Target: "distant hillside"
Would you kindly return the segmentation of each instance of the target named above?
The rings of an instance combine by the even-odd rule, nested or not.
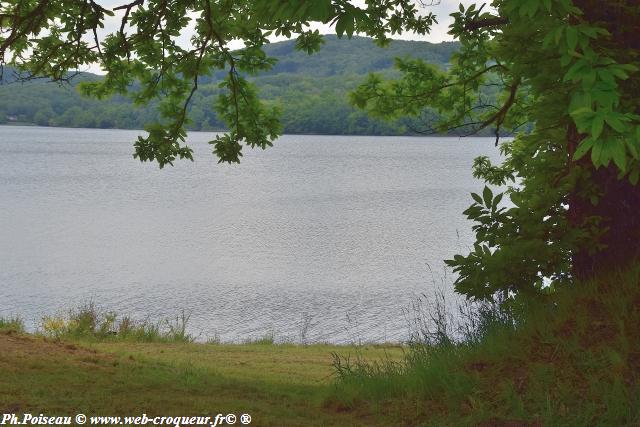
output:
[[[267,101],[280,104],[283,111],[282,119],[286,133],[345,134],[410,134],[411,120],[404,119],[391,123],[369,118],[364,112],[355,109],[348,104],[346,94],[357,86],[369,72],[381,72],[394,75],[393,65],[395,57],[418,57],[445,67],[458,44],[452,42],[436,44],[414,41],[393,41],[389,47],[383,49],[376,46],[371,39],[356,37],[350,40],[327,36],[322,51],[311,56],[294,50],[295,41],[277,42],[266,47],[266,53],[277,58],[278,62],[273,69],[253,79],[261,90],[261,96]],[[50,126],[117,128],[142,128],[144,124],[157,118],[157,114],[152,105],[146,108],[134,107],[127,98],[116,96],[105,102],[81,97],[74,88],[80,80],[101,78],[91,74],[84,74],[73,79],[72,87],[61,87],[54,83],[38,80],[25,83],[10,83],[12,73],[5,69],[4,84],[0,85],[0,123],[19,122]],[[218,92],[217,83],[218,74],[203,80],[191,106],[192,129],[199,130],[223,129],[223,124],[217,119],[213,106]]]
[[[395,40],[386,48],[378,48],[371,39],[360,37],[355,37],[351,40],[338,38],[334,36],[326,36],[326,42],[319,53],[312,55],[293,50],[295,43],[291,41],[276,43],[269,46],[265,49],[268,54],[279,58],[279,63],[267,74],[294,73],[317,77],[328,77],[338,75],[365,75],[371,72],[376,72],[393,68],[394,57],[417,57],[436,64],[444,64],[448,63],[452,53],[457,49],[458,42],[447,42],[436,44],[424,42]]]

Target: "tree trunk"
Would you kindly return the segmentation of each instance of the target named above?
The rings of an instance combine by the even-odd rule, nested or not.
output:
[[[575,276],[582,279],[587,279],[613,269],[624,268],[640,257],[640,186],[631,184],[627,178],[618,179],[618,172],[616,166],[611,166],[592,171],[592,181],[601,196],[595,206],[590,200],[580,197],[576,191],[571,195],[569,205],[569,218],[574,226],[583,226],[589,217],[600,217],[598,227],[605,232],[597,243],[603,247],[592,245],[579,248],[573,255],[573,268]]]
[[[591,181],[601,196],[596,205],[580,196],[580,188],[576,189],[569,199],[569,220],[573,226],[582,226],[587,218],[595,216],[601,218],[599,228],[605,232],[599,242],[605,247],[597,248],[592,246],[579,248],[573,255],[573,268],[576,278],[587,279],[613,269],[624,268],[640,257],[640,185],[633,186],[627,178],[618,179],[618,170],[614,165],[594,169],[586,155],[579,163],[591,171]],[[574,4],[584,12],[583,18],[590,23],[606,28],[611,34],[611,39],[598,41],[601,47],[615,53],[615,59],[622,63],[638,61],[638,54],[640,50],[640,7],[637,0],[622,0],[607,2],[588,0],[575,0]],[[640,96],[640,86],[636,77],[622,82],[622,92],[625,99],[630,100],[636,104]],[[581,139],[574,126],[570,126],[567,133],[568,151],[571,156]]]

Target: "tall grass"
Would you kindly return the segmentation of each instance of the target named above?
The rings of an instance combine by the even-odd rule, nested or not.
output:
[[[640,294],[640,265],[628,271],[617,273],[593,281],[578,283],[526,304],[511,304],[509,310],[500,304],[475,304],[464,302],[452,306],[447,305],[443,294],[436,295],[429,304],[419,301],[414,307],[412,339],[401,362],[388,361],[367,362],[356,355],[334,355],[334,369],[337,379],[334,393],[327,402],[354,407],[364,402],[399,407],[408,415],[404,422],[413,425],[476,425],[525,425],[529,423],[554,426],[611,425],[640,425]]]
[[[270,345],[274,345],[276,342],[276,335],[274,330],[270,329],[261,336],[252,338],[248,338],[243,341],[243,344]]]
[[[476,381],[463,372],[452,372],[452,368],[460,364],[465,350],[482,342],[491,334],[502,333],[513,330],[514,321],[512,316],[497,304],[487,303],[473,303],[466,301],[457,301],[453,305],[448,304],[444,291],[436,291],[431,299],[424,295],[415,302],[408,311],[410,337],[405,353],[404,360],[398,361],[387,358],[376,361],[365,360],[357,353],[344,356],[333,352],[333,365],[343,401],[350,404],[359,399],[383,399],[394,396],[411,394],[419,398],[435,398],[455,401],[472,390]]]
[[[21,333],[25,331],[24,321],[18,316],[6,317],[0,316],[0,331],[10,332]]]
[[[45,336],[56,339],[83,339],[106,340],[121,340],[143,342],[193,342],[195,338],[186,331],[190,316],[183,311],[173,320],[166,319],[158,322],[153,322],[148,319],[143,321],[138,321],[128,316],[118,316],[115,312],[101,310],[92,302],[88,302],[75,309],[69,311],[67,315],[46,316],[42,318],[40,333]]]

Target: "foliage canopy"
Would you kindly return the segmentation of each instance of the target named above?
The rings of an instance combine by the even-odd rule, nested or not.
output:
[[[637,24],[638,8],[625,1],[608,4],[563,0],[492,1],[493,12],[485,6],[459,7],[451,32],[461,43],[461,51],[454,56],[453,66],[445,72],[418,60],[400,61],[398,65],[405,75],[400,79],[388,82],[373,74],[352,96],[353,102],[379,116],[415,115],[428,104],[445,117],[438,125],[441,130],[460,125],[472,132],[492,125],[515,132],[517,137],[500,145],[506,161],[495,166],[485,157],[476,158],[474,173],[492,186],[506,187],[511,204],[500,204],[504,194],[494,195],[487,186],[482,195],[473,194],[474,204],[464,213],[475,222],[476,244],[467,256],[458,255],[447,262],[458,273],[457,290],[473,298],[489,299],[498,293],[503,296],[546,294],[555,286],[622,265],[638,255],[638,230],[637,209],[640,205],[637,184],[640,174],[640,139],[638,85],[629,77],[638,71],[638,51],[631,46],[629,33]],[[481,87],[498,84],[502,93],[497,104],[482,97]],[[527,122],[535,124],[531,132],[516,132]],[[619,18],[624,15],[635,17],[636,24]]]
[[[583,0],[494,0],[490,6],[460,6],[450,32],[462,43],[450,69],[443,71],[420,60],[399,60],[397,65],[404,77],[391,82],[372,74],[351,97],[353,103],[377,116],[418,115],[428,106],[436,109],[443,118],[435,127],[442,130],[460,127],[472,132],[492,126],[517,132],[524,123],[534,123],[534,129],[500,145],[506,161],[495,166],[485,157],[477,159],[474,172],[492,186],[505,186],[513,206],[501,205],[503,196],[487,188],[465,213],[474,220],[477,240],[473,250],[467,256],[457,256],[448,263],[458,272],[457,289],[471,298],[490,299],[498,293],[506,297],[541,294],[577,275],[592,275],[606,267],[617,266],[640,255],[640,222],[636,213],[640,203],[640,139],[638,82],[630,77],[638,71],[638,8],[632,1],[599,2]],[[385,45],[389,36],[405,31],[426,34],[436,18],[430,13],[423,14],[412,0],[367,0],[361,8],[345,0],[136,0],[109,10],[93,0],[7,0],[0,5],[0,58],[34,75],[45,75],[61,81],[80,66],[97,62],[108,72],[104,81],[82,84],[83,93],[101,98],[114,94],[128,94],[139,104],[159,99],[160,120],[147,125],[148,135],[135,142],[137,158],[157,161],[161,167],[179,158],[192,158],[191,148],[184,145],[188,106],[203,76],[217,69],[225,71],[215,109],[230,131],[210,141],[220,162],[239,162],[243,146],[269,147],[281,131],[277,108],[261,103],[253,85],[243,76],[271,69],[275,62],[263,51],[270,35],[297,36],[296,48],[311,54],[321,48],[323,37],[308,27],[312,21],[334,24],[337,35],[367,34]],[[98,37],[106,18],[116,13],[121,24],[117,31]],[[496,86],[500,94],[497,104],[482,97],[482,87]],[[190,46],[182,47],[177,37],[193,30]],[[242,42],[241,49],[231,50],[231,43]]]
[[[417,7],[409,0],[370,2],[364,10],[343,0],[321,1],[137,0],[109,9],[92,0],[9,0],[0,4],[0,61],[6,60],[33,75],[45,75],[60,81],[68,78],[69,73],[87,64],[98,63],[107,73],[104,81],[82,84],[82,92],[100,98],[115,94],[130,94],[136,103],[144,104],[158,98],[161,120],[146,125],[148,136],[139,138],[135,145],[137,157],[144,161],[157,161],[161,167],[179,158],[192,158],[192,150],[184,144],[188,106],[203,76],[222,69],[227,73],[219,84],[221,91],[214,108],[230,131],[210,142],[220,162],[239,162],[243,146],[267,148],[281,132],[277,109],[260,102],[254,87],[244,76],[273,68],[274,60],[266,55],[263,48],[271,35],[290,37],[298,33],[296,48],[311,53],[317,51],[323,42],[322,35],[308,28],[311,21],[334,23],[339,36],[360,32],[374,37],[381,43],[387,42],[387,33],[397,33],[405,29],[425,34],[433,20],[433,15],[419,16]],[[106,18],[117,15],[121,22],[118,30],[100,37]],[[177,37],[193,31],[189,47],[181,46]],[[242,48],[231,50],[234,41],[242,44]],[[137,87],[131,92],[134,81]]]

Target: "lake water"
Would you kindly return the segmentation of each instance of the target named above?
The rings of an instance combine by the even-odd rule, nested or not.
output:
[[[160,171],[155,164],[143,164],[132,158],[135,131],[0,126],[0,315],[20,314],[30,328],[35,328],[43,315],[63,312],[91,300],[103,308],[145,319],[173,317],[184,309],[191,314],[190,331],[202,339],[218,335],[223,341],[238,341],[274,333],[277,340],[298,340],[303,324],[309,325],[307,336],[309,340],[335,342],[404,340],[408,333],[406,310],[421,293],[429,294],[445,275],[443,259],[467,250],[473,240],[469,222],[460,214],[471,202],[469,193],[483,188],[471,175],[472,159],[481,154],[497,155],[492,139],[323,136],[284,136],[269,150],[246,150],[242,165],[219,165],[206,142],[213,134],[191,132],[188,143],[195,149],[195,162],[181,161]]]

